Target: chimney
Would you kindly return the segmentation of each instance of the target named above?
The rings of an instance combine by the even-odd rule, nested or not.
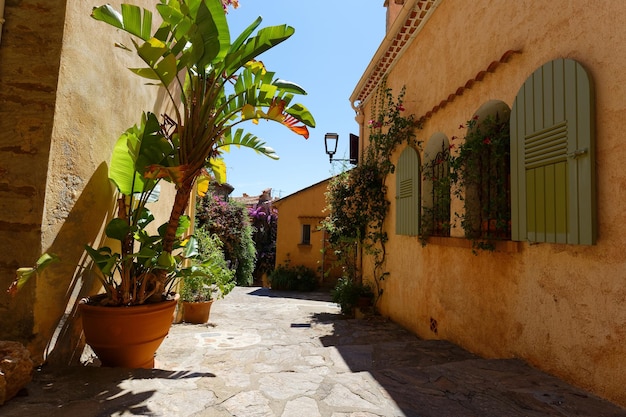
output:
[[[386,31],[388,32],[389,28],[393,25],[405,2],[405,0],[385,0],[384,6],[387,8],[386,19]]]

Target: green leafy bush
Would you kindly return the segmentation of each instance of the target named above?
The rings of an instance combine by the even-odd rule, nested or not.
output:
[[[268,278],[271,284],[271,288],[275,290],[313,291],[317,288],[318,282],[318,277],[314,270],[308,267],[301,265],[294,266],[284,265],[278,265],[270,274]]]
[[[370,285],[366,284],[358,283],[347,277],[341,277],[338,281],[334,289],[331,291],[332,301],[339,304],[342,313],[347,314],[351,314],[357,305],[360,298],[365,297],[372,299],[375,297]]]
[[[208,196],[198,201],[196,218],[198,227],[218,236],[222,242],[225,259],[230,263],[230,268],[235,270],[237,285],[247,286],[252,284],[256,258],[256,251],[253,239],[253,228],[250,223],[247,210],[244,205],[231,201],[223,201],[216,197]]]
[[[182,301],[192,302],[207,301],[221,298],[230,292],[235,287],[235,271],[230,269],[222,251],[222,243],[218,236],[212,235],[203,229],[197,229],[195,235],[197,240],[199,256],[194,261],[189,271],[183,278],[180,293]]]

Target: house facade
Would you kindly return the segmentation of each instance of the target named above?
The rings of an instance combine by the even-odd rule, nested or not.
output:
[[[320,229],[322,220],[328,215],[324,212],[326,205],[325,195],[330,180],[327,179],[282,198],[274,201],[273,206],[278,209],[278,217],[276,247],[276,266],[283,265],[288,265],[292,266],[303,265],[317,272],[320,285],[327,287],[333,287],[341,275],[341,269],[334,264],[335,258],[331,250],[327,250],[328,246],[326,233]]]
[[[420,121],[415,144],[403,144],[390,158],[397,168],[388,181],[388,195],[391,206],[384,228],[388,235],[384,268],[388,273],[378,305],[380,312],[424,338],[447,339],[485,357],[518,357],[543,370],[619,404],[626,405],[626,288],[626,226],[624,210],[626,175],[623,166],[626,156],[621,136],[626,115],[626,55],[618,52],[626,40],[626,6],[614,1],[555,0],[548,2],[513,2],[506,0],[387,0],[388,33],[350,97],[358,115],[363,150],[369,134],[368,121],[376,118],[376,93],[388,88],[396,95],[405,87],[404,111]],[[506,122],[510,143],[505,192],[510,206],[504,210],[504,232],[481,247],[490,231],[491,218],[481,218],[472,241],[460,222],[470,213],[486,213],[482,196],[475,188],[451,185],[443,202],[434,200],[435,178],[430,170],[440,151],[456,158],[465,140],[488,118]],[[365,253],[362,268],[365,280],[371,280],[372,261]],[[448,219],[428,217],[444,203]],[[483,182],[494,176],[488,171],[481,174]],[[407,226],[407,217],[416,221]]]
[[[66,363],[77,359],[74,355],[81,343],[80,326],[76,316],[76,301],[97,289],[97,281],[88,271],[83,244],[96,245],[103,240],[103,227],[115,213],[115,190],[108,178],[108,164],[114,144],[122,132],[140,121],[142,111],[163,109],[164,100],[156,87],[145,86],[144,81],[125,68],[138,65],[131,53],[125,53],[113,44],[124,40],[122,33],[90,18],[91,9],[103,3],[95,0],[81,1],[51,0],[46,2],[27,0],[16,2],[0,2],[4,5],[0,55],[0,191],[4,207],[0,213],[0,287],[5,288],[12,282],[18,267],[32,266],[43,252],[56,253],[62,261],[50,267],[35,280],[31,280],[13,299],[0,290],[0,340],[19,340],[29,347],[33,360],[38,364],[44,361]],[[165,221],[174,190],[165,186],[161,192],[161,204],[151,207],[157,218]],[[148,0],[136,0],[135,4],[150,7],[155,3]]]

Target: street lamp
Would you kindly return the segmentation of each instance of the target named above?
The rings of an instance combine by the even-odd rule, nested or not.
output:
[[[325,138],[325,150],[327,155],[328,153],[329,157],[329,161],[332,163],[333,159],[333,155],[336,153],[338,142],[338,134],[336,133],[326,133]]]
[[[339,161],[343,161],[348,162],[353,165],[356,165],[358,160],[358,155],[359,137],[353,134],[350,134],[350,159],[332,159],[337,150],[339,134],[335,133],[326,133],[325,138],[325,149],[330,159],[330,163]]]

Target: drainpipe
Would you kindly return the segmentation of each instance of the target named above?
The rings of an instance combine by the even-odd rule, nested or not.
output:
[[[4,16],[5,0],[0,0],[0,42],[1,44],[2,29],[3,25],[5,22]]]

